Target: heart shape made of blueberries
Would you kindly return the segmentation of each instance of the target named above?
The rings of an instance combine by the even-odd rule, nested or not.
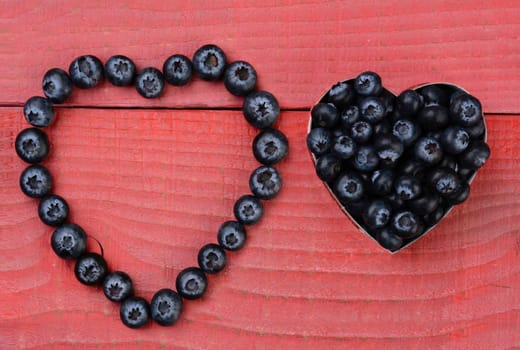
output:
[[[396,95],[382,85],[381,77],[377,73],[368,71],[360,74],[355,78],[342,81],[333,85],[312,108],[306,140],[317,174],[340,207],[359,229],[392,254],[410,245],[431,230],[457,205],[465,201],[470,193],[470,185],[479,170],[490,156],[490,149],[486,142],[487,131],[480,101],[460,87],[447,83],[429,83],[410,88]]]

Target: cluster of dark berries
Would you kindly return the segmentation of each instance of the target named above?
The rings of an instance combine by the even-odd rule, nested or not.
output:
[[[354,79],[340,82],[331,87],[323,98],[311,110],[310,130],[307,136],[307,145],[315,160],[316,173],[327,185],[341,205],[358,224],[382,246],[391,251],[396,251],[408,244],[439,222],[451,207],[466,200],[470,191],[469,183],[477,170],[483,165],[490,155],[490,150],[485,141],[486,133],[481,104],[476,98],[457,87],[449,84],[432,84],[404,91],[397,97],[383,87],[380,76],[373,72],[364,72]]]
[[[228,64],[226,56],[220,48],[214,45],[205,45],[196,51],[192,60],[182,55],[173,55],[165,61],[162,72],[158,69],[150,67],[137,71],[135,64],[128,58],[121,55],[110,57],[104,66],[97,57],[90,55],[77,57],[70,65],[68,73],[58,68],[51,69],[44,76],[42,85],[45,97],[33,96],[24,104],[24,117],[32,127],[20,131],[15,141],[15,149],[20,158],[30,164],[20,175],[20,188],[27,196],[39,199],[38,213],[42,222],[56,228],[51,237],[52,250],[61,258],[75,260],[75,275],[80,282],[87,285],[101,285],[105,295],[110,301],[121,302],[120,317],[123,323],[132,329],[142,327],[152,318],[159,324],[165,326],[173,325],[180,317],[183,306],[183,299],[196,299],[202,297],[207,288],[207,274],[216,274],[226,266],[226,251],[237,251],[244,246],[246,239],[246,226],[257,223],[262,217],[264,212],[263,201],[275,198],[281,189],[282,183],[281,175],[274,166],[288,154],[288,141],[285,135],[273,127],[280,115],[280,107],[275,97],[269,91],[256,91],[257,79],[256,70],[246,61],[236,61]],[[41,128],[50,126],[55,118],[54,104],[64,103],[71,95],[74,87],[85,89],[95,87],[105,78],[116,87],[134,84],[139,94],[147,98],[155,98],[161,96],[166,82],[173,85],[180,86],[188,84],[192,78],[192,70],[203,80],[222,80],[228,91],[237,96],[244,96],[243,113],[246,120],[259,131],[252,144],[253,155],[261,165],[251,173],[249,182],[251,193],[239,197],[233,208],[235,219],[224,222],[217,231],[217,242],[204,245],[198,253],[198,266],[185,268],[177,275],[175,289],[165,288],[156,292],[150,303],[143,298],[135,295],[132,282],[128,274],[121,271],[110,272],[104,257],[87,249],[87,235],[82,227],[69,221],[69,205],[62,196],[52,193],[53,183],[51,172],[41,163],[49,155],[50,145],[47,135]]]

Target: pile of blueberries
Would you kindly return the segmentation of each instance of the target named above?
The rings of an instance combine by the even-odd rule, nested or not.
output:
[[[383,87],[380,76],[374,72],[366,71],[352,79],[340,82],[332,86],[324,96],[311,110],[310,130],[307,136],[307,146],[313,155],[317,176],[324,181],[339,203],[365,232],[371,235],[381,246],[390,251],[396,251],[412,242],[440,221],[452,207],[465,201],[470,194],[470,183],[476,172],[490,156],[490,149],[486,142],[486,130],[481,104],[478,99],[458,87],[448,84],[430,84],[414,89],[405,90],[397,97]]]

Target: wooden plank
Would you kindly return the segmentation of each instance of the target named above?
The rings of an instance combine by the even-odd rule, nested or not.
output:
[[[41,79],[46,70],[56,66],[66,68],[73,58],[82,54],[96,54],[104,61],[114,54],[125,54],[133,58],[140,67],[152,65],[160,68],[167,57],[174,53],[192,54],[201,45],[211,42],[223,46],[231,60],[246,59],[257,68],[260,77],[259,86],[276,94],[284,108],[308,108],[331,85],[337,81],[352,77],[365,70],[375,70],[381,74],[386,85],[397,92],[419,83],[445,81],[461,85],[481,99],[487,113],[520,113],[520,47],[517,42],[520,31],[520,5],[519,1],[499,0],[491,2],[457,1],[349,1],[307,2],[279,1],[245,2],[199,1],[187,3],[156,1],[117,2],[91,1],[44,2],[31,0],[3,2],[0,26],[0,67],[4,67],[0,80],[0,105],[22,104],[29,96],[41,94]],[[161,100],[145,101],[128,89],[116,89],[108,86],[85,93],[75,93],[69,102],[73,105],[114,106],[239,107],[242,100],[230,96],[222,89],[197,81],[188,88],[168,88]]]
[[[130,349],[136,348],[331,349],[394,349],[445,348],[506,349],[520,346],[520,259],[519,254],[520,194],[519,164],[520,118],[488,115],[489,139],[493,155],[474,182],[470,199],[451,213],[439,227],[411,247],[392,257],[356,230],[333,201],[315,174],[305,144],[307,112],[284,112],[279,125],[291,142],[290,155],[279,166],[285,185],[279,197],[266,204],[266,216],[257,226],[251,227],[245,249],[229,255],[229,264],[223,274],[211,277],[208,293],[202,300],[187,302],[181,322],[170,330],[154,325],[136,332],[125,328],[118,319],[117,306],[107,301],[98,288],[86,288],[73,279],[73,265],[57,258],[48,246],[52,230],[40,223],[36,214],[37,202],[21,195],[17,182],[24,165],[11,149],[15,135],[26,126],[19,108],[2,108],[0,130],[0,204],[0,348],[60,349],[68,347]],[[214,240],[219,223],[232,217],[232,205],[237,197],[249,191],[247,183],[250,172],[258,165],[249,151],[256,131],[247,125],[239,111],[137,110],[73,109],[63,108],[59,109],[57,123],[49,131],[53,149],[47,164],[56,178],[56,191],[71,203],[73,218],[102,243],[111,269],[124,269],[133,277],[138,293],[148,298],[159,288],[173,285],[177,271],[195,263],[199,246]]]

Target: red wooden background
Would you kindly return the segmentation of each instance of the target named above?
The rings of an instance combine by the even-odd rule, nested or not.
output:
[[[71,1],[1,1],[0,21],[0,349],[137,349],[520,349],[520,163],[520,3],[516,1],[266,1],[258,2],[236,1]],[[174,53],[192,54],[201,44],[218,43],[232,60],[247,59],[258,69],[260,87],[275,93],[283,109],[279,126],[290,138],[290,154],[279,167],[285,182],[281,196],[267,204],[263,222],[249,229],[249,239],[244,249],[229,255],[229,263],[224,273],[210,278],[209,291],[202,300],[187,302],[181,322],[169,329],[153,324],[141,330],[129,330],[120,323],[117,305],[108,302],[99,289],[82,286],[73,277],[72,265],[57,258],[48,246],[52,230],[38,221],[35,201],[23,196],[16,183],[25,164],[14,155],[13,139],[26,124],[20,107],[31,95],[41,95],[41,77],[49,67],[66,67],[75,56],[92,53],[104,60],[116,53],[131,56],[139,66],[161,66],[165,58]],[[49,131],[53,148],[47,164],[56,179],[56,192],[65,196],[72,208],[72,218],[102,243],[111,269],[124,269],[133,277],[138,293],[148,298],[159,288],[172,286],[178,270],[196,263],[196,253],[202,244],[215,241],[219,223],[232,218],[232,205],[237,197],[248,192],[247,177],[257,165],[250,151],[254,131],[237,110],[242,100],[229,95],[222,86],[196,80],[186,88],[167,87],[163,98],[151,101],[140,98],[132,88],[115,88],[106,83],[91,91],[75,91],[69,103],[57,109],[58,121]],[[431,233],[400,253],[392,256],[357,231],[334,203],[314,172],[304,143],[309,108],[331,84],[370,69],[380,73],[387,87],[396,91],[427,81],[446,81],[459,84],[481,99],[487,116],[492,157],[472,185],[471,199],[456,209]]]

